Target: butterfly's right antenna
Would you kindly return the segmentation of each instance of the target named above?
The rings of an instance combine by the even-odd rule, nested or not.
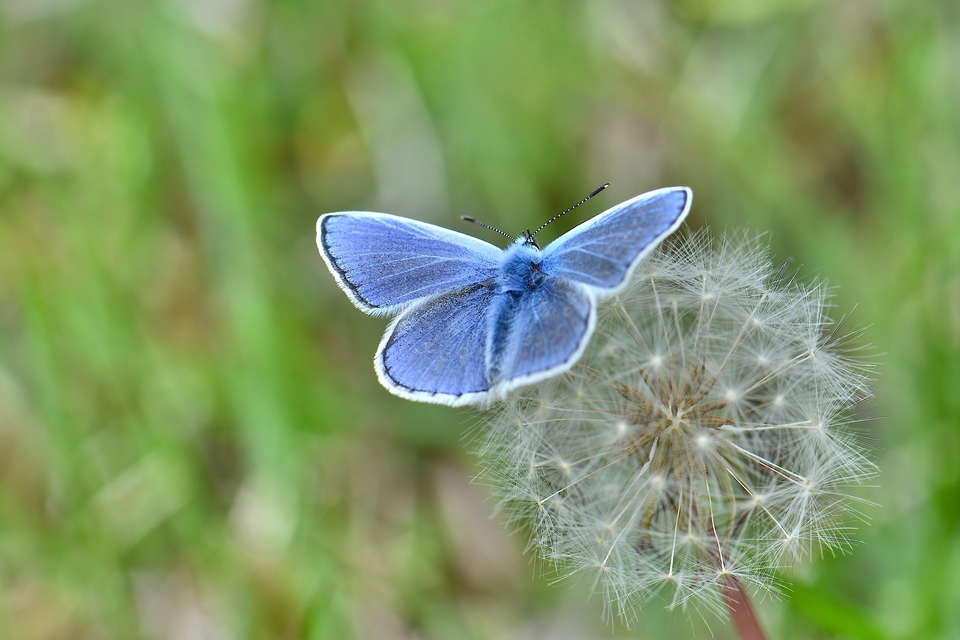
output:
[[[549,224],[586,202],[610,186],[610,183],[605,183],[593,191],[579,202],[571,207],[556,215],[544,223],[535,231],[530,235],[534,236]]]
[[[494,227],[481,222],[470,216],[463,215],[461,218],[463,220],[477,225],[504,235],[512,241],[516,241],[516,238]]]

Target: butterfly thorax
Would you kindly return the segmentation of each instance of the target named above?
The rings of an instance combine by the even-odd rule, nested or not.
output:
[[[542,283],[546,276],[541,267],[542,263],[542,255],[537,247],[526,244],[522,244],[518,241],[505,249],[505,254],[497,280],[496,287],[499,293],[513,292],[518,293],[535,289]]]

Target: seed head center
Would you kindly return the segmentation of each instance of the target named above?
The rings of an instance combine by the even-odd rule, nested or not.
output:
[[[727,400],[709,397],[717,376],[707,377],[705,364],[693,364],[687,367],[678,367],[672,362],[667,366],[662,366],[653,371],[640,370],[643,385],[616,384],[615,388],[626,402],[618,409],[619,419],[617,424],[628,425],[625,434],[622,429],[617,433],[630,456],[646,451],[659,440],[663,454],[671,447],[689,448],[699,444],[701,450],[710,439],[706,434],[724,425],[733,423],[732,419],[715,413],[728,405]]]

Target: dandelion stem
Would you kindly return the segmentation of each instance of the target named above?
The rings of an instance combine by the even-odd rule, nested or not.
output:
[[[733,574],[726,573],[720,582],[724,600],[727,606],[730,617],[737,630],[741,640],[766,640],[766,636],[760,626],[754,609],[746,592]]]

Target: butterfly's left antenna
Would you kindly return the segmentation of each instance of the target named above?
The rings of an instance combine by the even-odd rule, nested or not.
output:
[[[494,227],[481,222],[470,216],[463,215],[461,218],[463,220],[477,225],[482,227],[496,232],[502,234],[513,241],[517,240],[514,237]]]
[[[534,236],[549,224],[560,218],[562,216],[583,204],[610,186],[610,183],[605,183],[593,191],[579,202],[571,207],[561,212],[545,222],[530,235]]]

